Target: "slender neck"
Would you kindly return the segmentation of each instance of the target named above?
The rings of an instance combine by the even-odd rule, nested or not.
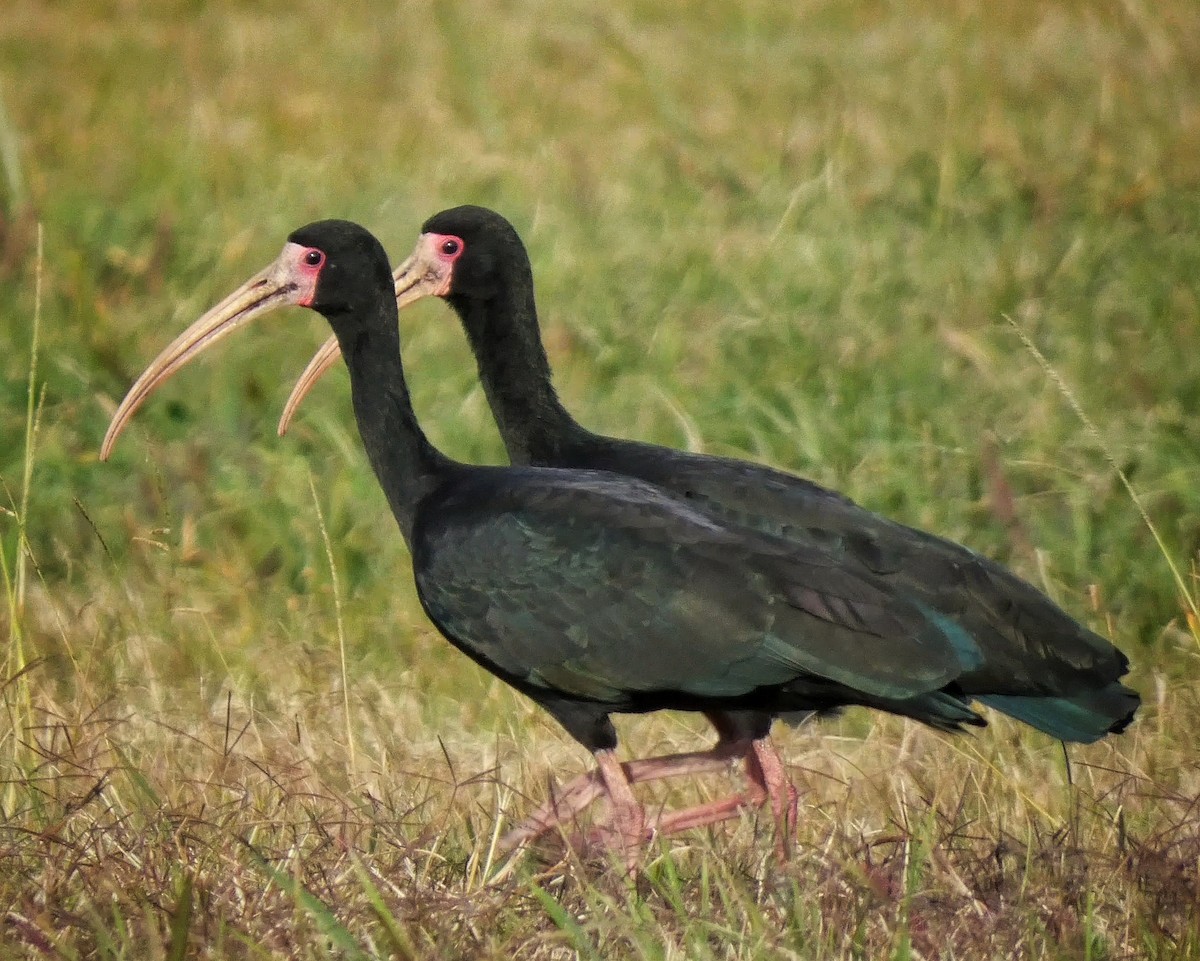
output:
[[[511,461],[515,464],[553,465],[562,463],[569,449],[590,434],[573,419],[560,402],[552,384],[550,366],[540,337],[531,272],[526,258],[521,257],[521,269],[509,269],[505,282],[493,297],[487,299],[449,298],[463,323],[476,358],[481,382]]]
[[[389,301],[394,313],[390,319],[380,315],[379,322],[338,324],[335,318],[330,318],[350,373],[353,408],[360,435],[369,460],[407,543],[411,546],[413,523],[418,504],[441,480],[454,465],[429,442],[416,419],[407,387],[400,355],[400,343],[394,311],[394,301]],[[373,309],[383,316],[388,312],[381,303]]]

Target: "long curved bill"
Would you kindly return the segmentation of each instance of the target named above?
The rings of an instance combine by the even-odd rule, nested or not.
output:
[[[308,364],[293,388],[286,403],[278,424],[278,436],[284,437],[301,402],[315,384],[337,361],[341,356],[340,346],[336,336],[331,336],[318,350]]]
[[[117,439],[127,423],[154,390],[200,353],[253,318],[283,305],[304,303],[311,299],[312,291],[294,272],[291,265],[295,255],[290,249],[299,245],[289,244],[276,262],[257,274],[192,324],[156,357],[134,383],[122,401],[112,419],[103,442],[100,455],[101,460],[107,460]]]
[[[426,237],[422,235],[413,254],[398,266],[393,274],[398,309],[402,309],[427,296],[442,296],[448,291],[449,276],[444,265],[437,260]],[[317,382],[336,362],[342,355],[336,337],[330,337],[317,351],[297,381],[284,407],[278,426],[278,436],[285,435],[302,401]]]

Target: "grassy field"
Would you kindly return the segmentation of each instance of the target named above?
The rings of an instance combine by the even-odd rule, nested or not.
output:
[[[447,0],[355,4],[11,1],[0,18],[0,637],[0,958],[110,959],[400,957],[563,959],[1200,958],[1199,622],[1189,617],[1200,547],[1200,13],[1196,0],[1037,2],[582,2]],[[289,230],[321,216],[364,222],[399,260],[430,213],[466,201],[494,206],[512,219],[530,246],[557,384],[572,411],[594,429],[778,464],[1007,562],[1132,655],[1145,709],[1128,734],[1072,751],[1002,719],[975,736],[949,737],[861,711],[778,736],[804,794],[795,859],[776,865],[765,816],[661,843],[633,887],[603,864],[532,854],[502,872],[496,833],[590,761],[547,717],[459,656],[427,623],[414,599],[407,553],[361,453],[341,371],[315,391],[286,440],[273,433],[283,398],[327,328],[316,315],[293,310],[230,340],[153,397],[106,465],[96,455],[114,405],[149,359],[202,310],[275,256]],[[410,382],[428,433],[454,457],[495,464],[504,458],[459,327],[441,303],[422,303],[401,317]],[[619,721],[627,754],[692,749],[710,736],[694,717],[667,715]],[[731,790],[736,775],[646,791],[652,803],[677,804]],[[1038,345],[1097,428],[1088,430],[1017,332]],[[1131,479],[1158,539],[1113,468]]]

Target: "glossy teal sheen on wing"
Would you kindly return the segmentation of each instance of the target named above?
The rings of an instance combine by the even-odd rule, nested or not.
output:
[[[879,698],[910,697],[941,687],[961,673],[958,653],[937,626],[866,581],[838,570],[818,555],[808,559],[775,540],[743,531],[731,532],[651,488],[605,474],[585,479],[544,479],[537,499],[511,503],[499,488],[445,511],[439,528],[424,533],[420,579],[425,603],[454,635],[469,639],[484,659],[537,685],[560,686],[576,694],[606,699],[609,691],[677,691],[694,696],[737,697],[804,677],[831,681]],[[611,510],[624,497],[627,510]],[[593,522],[603,509],[604,524]]]
[[[1136,695],[1122,685],[1114,683],[1099,691],[1084,692],[1074,697],[1053,697],[988,695],[977,698],[980,702],[1062,740],[1086,743],[1092,743],[1113,731],[1112,717],[1131,713],[1137,706]]]
[[[914,606],[925,615],[950,642],[959,658],[960,664],[964,672],[973,672],[984,666],[985,660],[983,653],[975,639],[958,623],[919,600],[913,600]]]
[[[458,315],[476,358],[482,385],[513,464],[610,471],[657,485],[721,526],[756,530],[783,545],[773,566],[785,573],[789,556],[800,565],[778,580],[756,647],[739,655],[738,624],[711,610],[708,625],[732,638],[724,668],[686,678],[691,690],[728,691],[749,680],[795,670],[800,678],[818,672],[827,685],[808,689],[810,711],[864,703],[946,728],[948,714],[979,721],[963,704],[974,697],[1054,734],[1081,740],[1124,728],[1138,707],[1138,696],[1117,681],[1128,671],[1128,660],[1114,645],[1070,616],[1046,595],[999,564],[947,539],[889,520],[807,480],[766,466],[596,434],[576,422],[557,397],[539,330],[531,264],[519,236],[503,216],[483,208],[467,206],[444,211],[428,220],[422,230],[461,238],[464,248],[438,296],[443,296]],[[716,582],[700,581],[694,597],[676,603],[698,609],[723,589]],[[655,635],[631,619],[626,624],[628,653]],[[940,702],[918,685],[940,675],[949,684]],[[771,710],[785,713],[795,708],[764,700],[753,706],[763,723]],[[713,545],[692,550],[705,556]]]

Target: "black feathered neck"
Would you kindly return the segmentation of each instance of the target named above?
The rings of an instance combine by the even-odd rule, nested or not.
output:
[[[321,250],[326,255],[311,306],[325,317],[333,328],[350,374],[353,408],[366,453],[407,542],[411,544],[413,520],[418,504],[455,465],[428,441],[413,412],[401,359],[397,309],[387,254],[375,237],[361,227],[348,221],[328,220],[301,227],[288,238],[291,242]]]
[[[513,463],[540,464],[560,462],[565,451],[593,437],[563,407],[553,387],[550,365],[540,335],[531,264],[526,249],[515,229],[502,216],[483,207],[464,206],[441,212],[428,220],[422,231],[458,236],[464,243],[464,253],[455,265],[447,301],[459,315],[477,360],[480,379]]]

